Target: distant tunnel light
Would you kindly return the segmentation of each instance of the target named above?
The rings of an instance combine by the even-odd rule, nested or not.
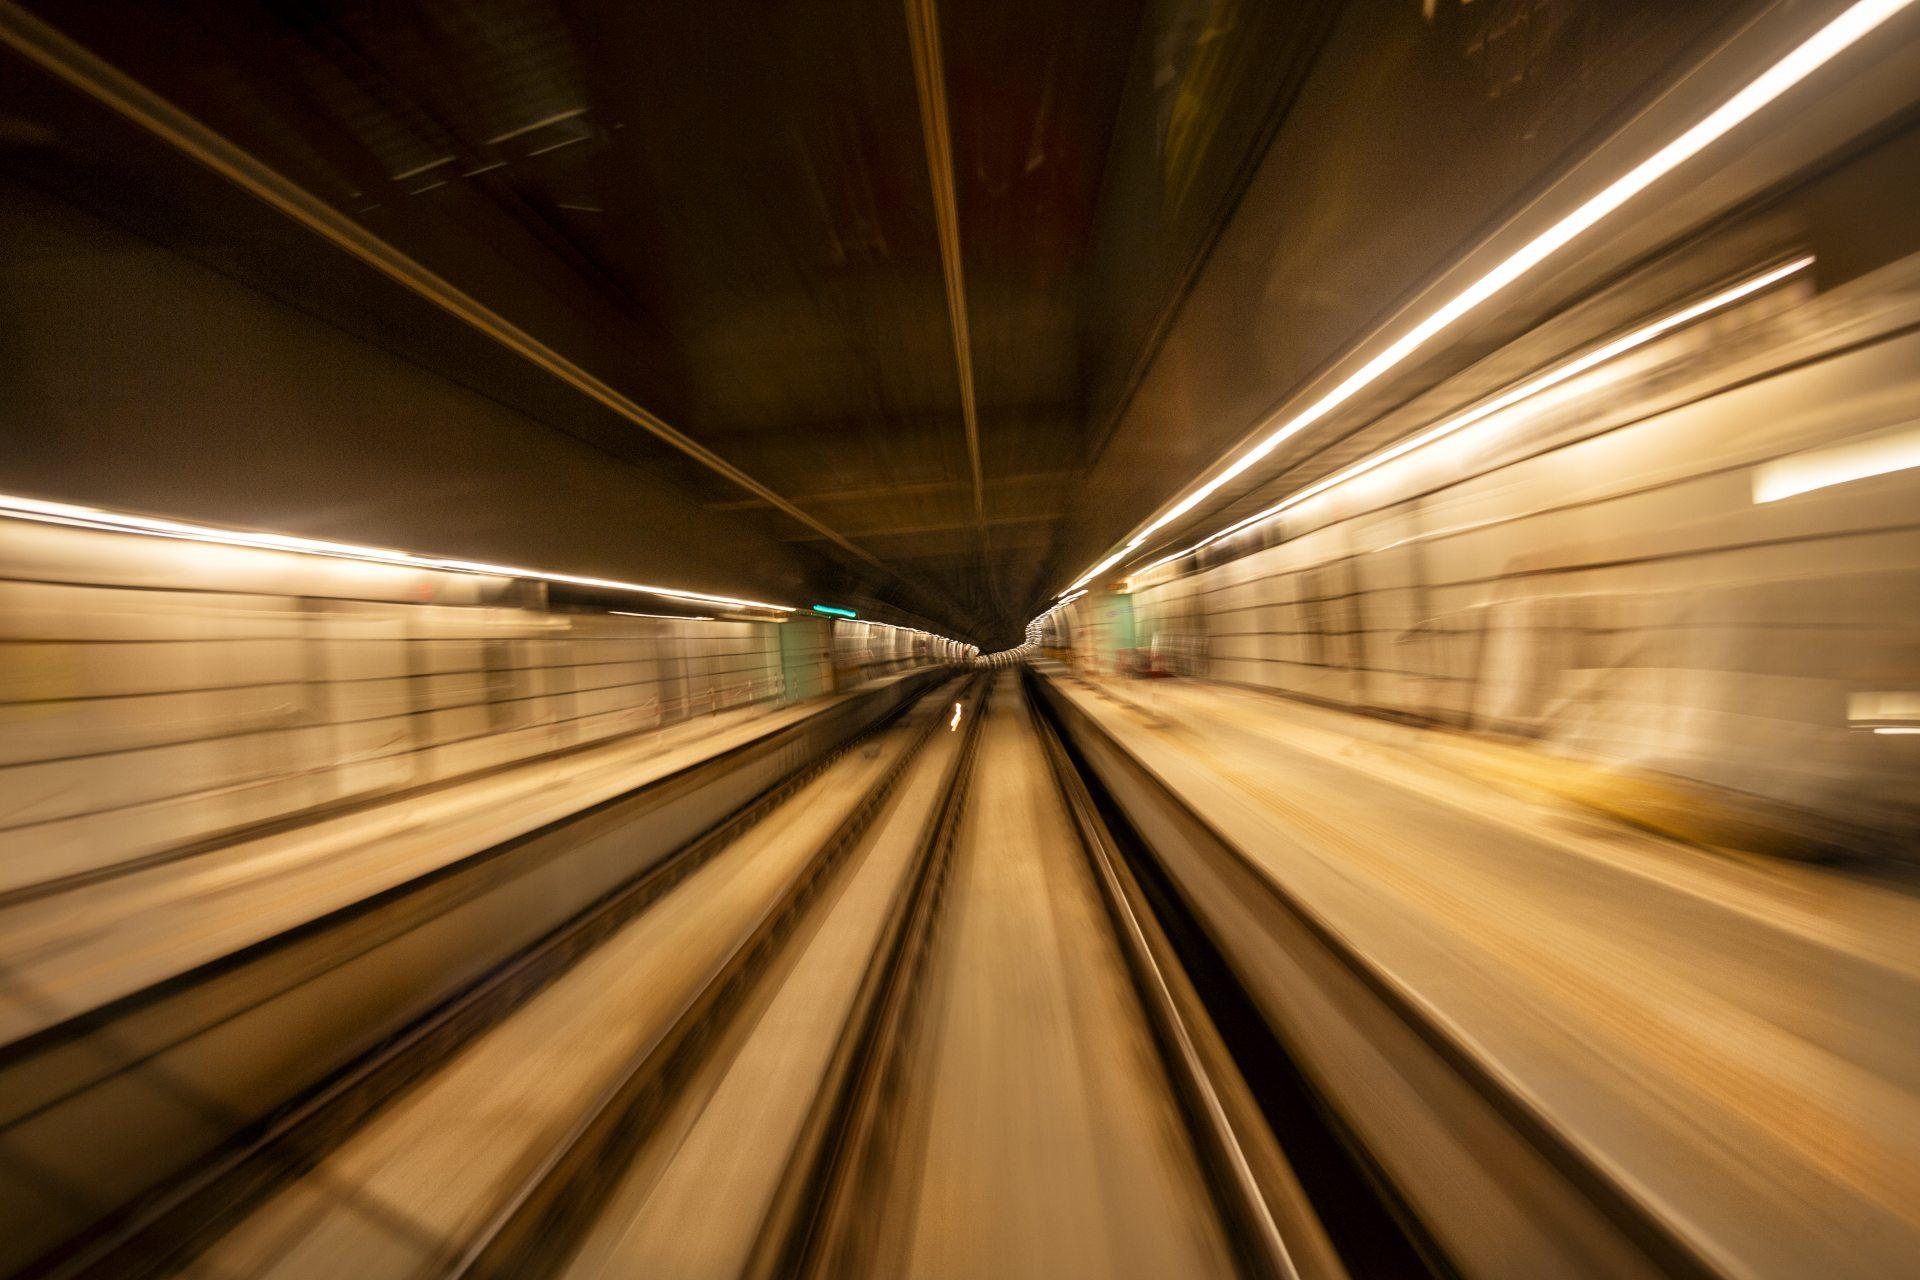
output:
[[[818,604],[810,605],[812,611],[820,614],[849,619],[855,619],[858,615],[854,610],[833,606]]]
[[[1756,467],[1753,480],[1753,502],[1762,504],[1838,485],[1920,467],[1920,420],[1881,431],[1844,444],[1797,454]]]
[[[1718,140],[1913,2],[1909,0],[1858,0],[1702,119],[1532,239],[1402,335],[1326,393],[1286,421],[1136,534],[1120,550],[1075,580],[1066,590],[1080,588],[1115,564],[1154,533],[1184,515],[1272,452],[1277,446],[1342,405],[1487,300],[1494,297],[1705,148]]]

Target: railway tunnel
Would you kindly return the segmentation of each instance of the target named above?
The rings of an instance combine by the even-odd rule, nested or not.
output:
[[[1325,0],[946,0],[621,5],[592,0],[200,0],[174,5],[0,0],[0,1275],[47,1277],[1897,1277],[1920,1260],[1920,11],[1910,0]]]

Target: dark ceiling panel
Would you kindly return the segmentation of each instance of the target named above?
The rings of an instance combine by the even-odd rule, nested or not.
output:
[[[977,521],[970,526],[964,427],[905,12],[898,0],[650,5],[522,0],[364,0],[264,4],[217,0],[142,7],[45,0],[33,6],[56,26],[780,494],[863,493],[830,503],[835,529],[918,528],[917,542],[946,541],[938,567],[916,552],[901,563],[954,629],[1018,631],[1035,586],[1032,557],[992,558]],[[938,10],[986,478],[998,521],[1017,518],[1051,536],[1053,516],[1009,515],[996,475],[1078,470],[1084,441],[1081,363],[1087,278],[1113,120],[1137,38],[1139,4],[1106,4],[1097,22],[1068,0],[1015,6],[952,4]],[[617,444],[710,505],[743,502],[740,491],[637,436]],[[796,542],[803,528],[756,501],[731,508],[736,516]],[[866,580],[823,538],[799,543]]]

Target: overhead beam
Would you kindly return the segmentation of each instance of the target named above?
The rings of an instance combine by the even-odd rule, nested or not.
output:
[[[921,534],[965,532],[977,529],[1050,523],[1063,517],[1065,513],[1058,511],[1041,512],[989,518],[982,522],[949,522],[863,529],[856,536],[876,538]],[[817,534],[794,534],[784,540],[803,541],[817,540]]]
[[[934,0],[905,0],[915,79],[932,190],[938,238],[958,379],[976,519],[985,527],[984,488],[969,327],[968,323],[942,55]]]
[[[902,535],[891,540],[887,550],[888,560],[897,563],[910,563],[916,565],[916,575],[955,591],[963,590],[962,582],[973,560],[971,548],[948,534]],[[1006,562],[1007,572],[1023,578],[1040,569],[1040,556],[1053,546],[1051,530],[1044,526],[1035,525],[1017,529],[996,529],[991,533],[996,557]],[[938,572],[927,572],[929,562],[941,562]]]
[[[853,502],[881,501],[897,497],[918,496],[946,492],[967,487],[968,481],[936,480],[835,490],[794,496],[792,501],[817,506]],[[1006,488],[1026,484],[1066,484],[1083,478],[1084,472],[1076,469],[996,476],[986,481],[987,488]],[[709,510],[730,511],[757,509],[767,505],[757,498],[708,502],[701,504]],[[848,536],[861,536],[856,530]]]

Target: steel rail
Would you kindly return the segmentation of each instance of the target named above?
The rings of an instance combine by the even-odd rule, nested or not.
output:
[[[1040,712],[1029,672],[1022,681],[1035,728],[1092,870],[1165,1069],[1189,1125],[1196,1150],[1244,1273],[1262,1280],[1343,1280],[1349,1273],[1337,1255],[1188,977],[1051,722]]]
[[[1240,899],[1272,910],[1269,927],[1285,925],[1289,935],[1275,943],[1304,947],[1349,985],[1354,999],[1365,1000],[1403,1037],[1406,1051],[1420,1050],[1463,1091],[1505,1126],[1508,1139],[1563,1182],[1566,1190],[1591,1217],[1589,1237],[1568,1236],[1567,1249],[1590,1260],[1601,1246],[1629,1251],[1648,1274],[1706,1280],[1722,1280],[1735,1273],[1668,1207],[1645,1196],[1640,1187],[1621,1177],[1607,1159],[1564,1129],[1513,1076],[1488,1058],[1471,1039],[1388,970],[1357,948],[1333,925],[1168,784],[1127,744],[1099,726],[1043,679],[1044,696],[1085,756],[1094,745],[1109,763],[1122,771],[1134,798],[1155,811],[1157,826],[1171,838],[1189,839],[1218,859],[1213,869]],[[1356,1157],[1375,1167],[1380,1163],[1329,1105]],[[1303,1065],[1323,1097],[1328,1085],[1302,1053]],[[1392,1178],[1381,1174],[1385,1188],[1398,1197]],[[1265,1017],[1274,1016],[1256,996]]]
[[[685,1002],[669,1027],[629,1062],[504,1197],[442,1274],[452,1278],[545,1276],[560,1270],[636,1151],[667,1112],[677,1088],[704,1064],[819,893],[880,811],[923,746],[944,721],[934,714],[885,770],[705,984]]]
[[[826,1072],[787,1161],[742,1275],[750,1280],[850,1274],[849,1258],[874,1153],[899,1081],[901,1043],[914,998],[925,974],[938,914],[953,861],[952,852],[971,783],[992,677],[984,672],[974,680],[970,724],[949,771],[908,880],[894,899],[875,959],[863,979]]]

